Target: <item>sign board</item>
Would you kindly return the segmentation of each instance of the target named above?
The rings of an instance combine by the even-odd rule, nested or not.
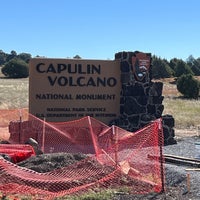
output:
[[[151,55],[149,54],[147,54],[139,52],[140,53],[135,54],[135,56],[132,56],[132,62],[133,70],[135,77],[137,81],[142,81],[146,75],[149,71],[150,66],[151,62]]]
[[[73,59],[60,59],[38,58],[32,58],[29,63],[29,112],[39,118],[55,122],[69,121],[81,118],[85,116],[91,116],[107,124],[112,120],[118,117],[120,112],[120,93],[121,89],[120,74],[120,61],[114,60],[95,60]]]

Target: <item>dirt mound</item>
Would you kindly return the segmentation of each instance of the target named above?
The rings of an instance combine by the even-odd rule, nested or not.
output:
[[[193,198],[193,194],[189,193],[189,192],[185,186],[187,181],[185,176],[181,173],[180,173],[172,167],[170,165],[166,165],[165,168],[166,187],[164,193],[154,193],[142,195],[136,195],[128,194],[124,192],[118,193],[115,194],[113,200],[149,200],[147,199],[161,200],[165,199],[170,200],[185,199],[196,199],[194,198]],[[31,169],[37,172],[49,172],[59,168],[66,167],[84,159],[86,160],[85,164],[92,165],[98,168],[101,167],[99,163],[94,163],[88,162],[87,155],[79,153],[80,154],[59,153],[56,153],[52,154],[43,154],[31,157],[26,160],[17,164],[20,166],[25,167],[29,169]],[[126,180],[125,185],[130,183],[133,184],[137,185],[137,183],[131,180],[124,176],[124,177],[121,178],[123,181]]]

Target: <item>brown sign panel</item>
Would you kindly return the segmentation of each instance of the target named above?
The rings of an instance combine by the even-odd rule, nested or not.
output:
[[[75,120],[87,116],[91,116],[107,124],[108,123],[119,116],[121,83],[120,80],[120,61],[100,60],[67,59],[34,58],[30,60],[29,69],[30,74],[29,79],[29,112],[37,117],[50,121],[58,122]]]
[[[138,52],[140,53],[136,53],[135,56],[132,57],[132,60],[133,72],[137,81],[142,81],[146,75],[149,71],[151,60],[151,55],[149,54]]]

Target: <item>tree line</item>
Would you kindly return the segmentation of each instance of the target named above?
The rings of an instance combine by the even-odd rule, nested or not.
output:
[[[184,96],[193,98],[197,98],[199,94],[199,83],[196,83],[197,80],[193,76],[200,76],[200,57],[196,59],[191,55],[185,60],[174,58],[170,60],[164,59],[153,54],[152,59],[152,78],[155,79],[175,77],[177,81],[177,88]],[[29,70],[28,65],[29,61],[32,57],[31,53],[23,53],[17,54],[17,52],[13,50],[9,53],[6,53],[2,50],[0,50],[0,66],[2,74],[9,78],[25,78],[29,76]],[[78,55],[73,57],[80,60],[82,58]],[[192,85],[193,88],[188,88],[188,83],[190,83],[189,85]],[[188,94],[184,94],[187,90]],[[195,87],[195,93],[193,91]],[[184,86],[182,89],[182,84]],[[35,56],[38,57],[40,56]]]
[[[154,55],[153,57],[152,55],[152,78],[158,79],[161,78],[180,77],[183,74],[191,74],[195,76],[200,76],[200,57],[196,59],[191,55],[185,60],[187,61],[181,60],[183,59],[174,58],[169,61],[165,59],[163,59]]]
[[[32,58],[31,54],[27,53],[23,53],[17,54],[17,52],[13,50],[9,53],[6,53],[2,50],[0,50],[0,66],[3,66],[4,65],[11,60],[15,58],[16,59],[20,59],[27,63],[28,63],[31,58]]]
[[[154,55],[152,58],[152,79],[169,78],[174,77],[176,81],[177,90],[186,98],[198,99],[199,98],[200,86],[200,82],[194,77],[196,76],[200,76],[200,58],[195,59],[191,54],[185,61],[181,59],[174,58],[169,61],[165,59],[161,59],[161,58]]]
[[[196,59],[191,55],[185,60],[187,61],[181,60],[183,59],[174,58],[168,61],[167,59],[162,59],[162,58],[155,55],[153,55],[152,58],[152,78],[155,79],[166,78],[175,77],[179,77],[183,74],[191,74],[195,76],[200,76],[200,57]],[[28,68],[28,63],[32,56],[30,53],[23,53],[17,54],[17,52],[13,50],[9,53],[6,53],[2,50],[0,50],[0,65],[1,69],[8,63],[14,59],[16,61],[22,61],[26,63]],[[73,58],[77,58],[81,59],[82,58],[78,55],[77,55]],[[38,57],[40,56],[35,56]]]
[[[17,52],[13,50],[9,53],[6,53],[2,50],[0,50],[0,65],[2,74],[9,78],[25,78],[29,76],[29,70],[28,65],[29,61],[31,58],[32,57],[31,54],[27,53],[23,53],[17,54]]]
[[[13,50],[9,53],[7,53],[2,50],[0,50],[0,69],[3,75],[4,75],[9,78],[27,78],[29,75],[29,69],[28,65],[29,61],[32,57],[33,56],[29,53],[23,53],[17,54],[17,52]],[[80,59],[82,58],[78,55],[76,55],[72,58],[76,59]],[[38,54],[36,57],[40,57]]]

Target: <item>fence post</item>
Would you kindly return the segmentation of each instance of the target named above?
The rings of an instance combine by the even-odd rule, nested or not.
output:
[[[22,127],[21,129],[22,123],[22,117],[21,108],[19,111],[19,143],[20,145],[22,141],[21,140],[21,133]],[[24,141],[23,140],[23,142],[24,142]]]
[[[87,116],[87,117],[89,124],[89,128],[92,140],[95,153],[96,157],[98,157],[99,151],[99,149],[96,136],[93,131],[92,124],[90,116]]]
[[[115,147],[115,166],[117,170],[118,164],[118,133],[117,128],[115,132],[115,128],[114,125],[112,125],[112,130],[114,137],[115,145],[114,143]]]
[[[163,164],[164,160],[163,153],[163,148],[162,150],[163,146],[163,131],[162,124],[162,120],[160,120],[162,119],[158,120],[158,139],[160,154],[160,165],[161,181],[162,187],[161,192],[162,194],[165,190],[164,181],[164,172],[163,168],[164,170],[163,166],[164,168]]]
[[[43,124],[42,137],[42,148],[41,146],[42,152],[44,152],[45,138],[45,126],[46,120],[44,116]]]

